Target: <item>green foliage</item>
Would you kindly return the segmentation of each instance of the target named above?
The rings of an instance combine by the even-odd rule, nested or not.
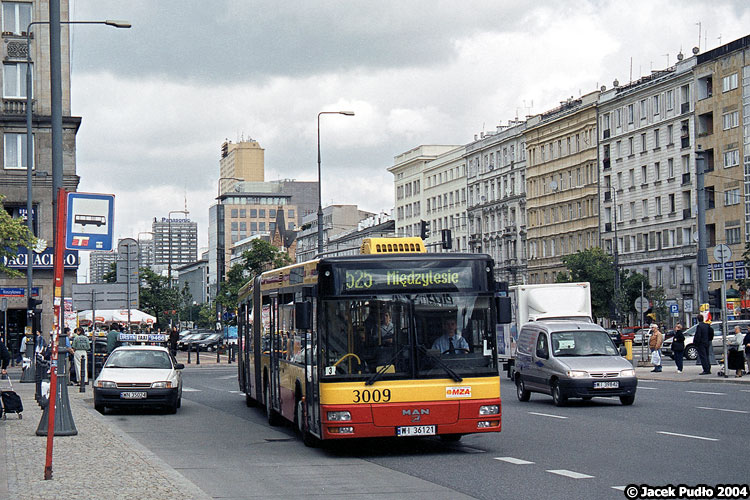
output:
[[[736,279],[737,284],[742,296],[750,289],[750,276],[742,279]],[[742,255],[746,269],[750,269],[750,242],[745,244],[745,249]]]
[[[10,277],[17,277],[23,275],[20,271],[9,268],[3,264],[5,257],[10,258],[14,258],[17,254],[18,247],[33,247],[36,243],[36,238],[29,232],[28,228],[21,219],[14,219],[5,209],[3,205],[4,196],[0,195],[0,272]]]
[[[635,301],[641,294],[641,284],[643,284],[644,293],[647,297],[651,288],[648,279],[642,274],[635,272],[631,272],[628,270],[622,270],[620,279],[621,289],[620,297],[623,299],[618,304],[620,311],[626,313],[636,313],[635,306]]]
[[[226,280],[221,287],[221,292],[217,300],[220,304],[229,310],[233,311],[237,308],[239,290],[256,276],[266,270],[285,266],[292,263],[290,256],[266,241],[259,239],[252,241],[250,250],[245,251],[242,256],[242,262],[233,266],[227,274]]]
[[[594,247],[565,256],[561,259],[569,271],[559,273],[556,277],[556,282],[589,282],[591,287],[592,312],[595,317],[603,317],[609,315],[610,307],[613,299],[614,277],[613,258],[600,248]]]
[[[658,323],[666,323],[669,317],[668,308],[666,304],[666,295],[664,289],[661,287],[655,287],[648,291],[646,295],[650,302],[652,311],[649,316],[653,320]]]
[[[166,328],[172,315],[176,321],[177,317],[168,311],[178,311],[181,307],[181,294],[177,289],[169,287],[169,281],[167,277],[160,276],[155,273],[149,268],[140,268],[140,302],[141,310],[156,317],[156,325]]]
[[[102,276],[103,280],[107,283],[116,283],[117,281],[116,262],[111,262],[109,268],[110,266],[110,270]]]

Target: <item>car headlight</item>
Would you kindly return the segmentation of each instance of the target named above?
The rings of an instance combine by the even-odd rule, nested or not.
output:
[[[151,384],[151,388],[157,389],[172,388],[172,382],[170,381],[156,381],[158,382],[154,382]]]
[[[101,388],[117,388],[117,387],[116,383],[112,381],[101,380],[96,382],[96,387]]]
[[[623,377],[634,377],[635,375],[635,370],[633,369],[625,369],[620,372],[620,376]]]
[[[577,370],[569,370],[567,373],[569,377],[574,378],[588,377],[589,373],[587,371]]]

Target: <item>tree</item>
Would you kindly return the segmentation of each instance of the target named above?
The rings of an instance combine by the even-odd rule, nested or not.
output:
[[[620,282],[621,286],[621,300],[618,304],[620,311],[624,313],[637,313],[635,306],[635,301],[641,294],[641,285],[643,284],[644,295],[647,296],[651,288],[647,277],[640,273],[623,270],[621,274]],[[640,316],[637,322],[641,323]]]
[[[5,274],[10,277],[17,277],[22,275],[21,272],[10,268],[5,265],[6,258],[11,259],[15,258],[19,247],[24,247],[29,248],[36,245],[36,238],[29,232],[28,228],[21,219],[14,219],[5,209],[3,203],[4,196],[0,195],[0,272]]]
[[[109,266],[109,271],[102,276],[102,279],[107,283],[117,283],[117,276],[116,263],[112,261]]]
[[[592,314],[596,317],[603,317],[609,314],[613,296],[614,278],[613,258],[600,248],[594,247],[565,256],[561,259],[569,271],[556,274],[557,283],[572,282],[589,282],[591,287]]]
[[[741,297],[744,297],[747,291],[750,290],[750,277],[743,278],[734,280],[737,282],[739,290],[741,293]],[[745,244],[745,249],[742,255],[743,256],[744,264],[745,269],[750,269],[750,242]]]
[[[171,311],[176,311],[180,309],[180,295],[177,289],[169,287],[168,278],[158,275],[148,268],[140,268],[140,286],[139,286],[141,310],[156,317],[156,324],[163,327],[167,326],[166,316],[171,315]]]
[[[221,293],[217,300],[221,305],[232,311],[238,307],[238,296],[239,290],[256,276],[266,270],[285,266],[292,263],[291,259],[288,254],[262,239],[256,239],[251,242],[251,248],[243,253],[242,262],[233,266],[227,274],[227,280],[222,284]]]

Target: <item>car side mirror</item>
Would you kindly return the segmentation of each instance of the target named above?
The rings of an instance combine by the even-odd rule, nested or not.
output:
[[[175,369],[180,370],[185,368],[185,365],[181,363],[177,363],[175,366]]]
[[[623,345],[622,344],[619,348],[619,352],[621,356],[626,356],[627,354],[627,350],[625,346]]]

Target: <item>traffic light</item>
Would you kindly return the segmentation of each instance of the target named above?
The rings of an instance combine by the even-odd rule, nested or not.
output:
[[[420,223],[420,236],[423,240],[428,238],[430,235],[430,222],[428,221],[421,220]]]
[[[33,297],[29,297],[28,299],[27,308],[29,311],[33,311],[38,308],[41,309],[42,299],[35,298]]]
[[[443,229],[442,231],[441,229],[442,244],[442,248],[445,249],[451,249],[452,247],[452,231],[449,229]]]
[[[716,289],[714,290],[709,290],[708,293],[709,298],[708,299],[709,307],[713,309],[721,309],[721,289]]]

